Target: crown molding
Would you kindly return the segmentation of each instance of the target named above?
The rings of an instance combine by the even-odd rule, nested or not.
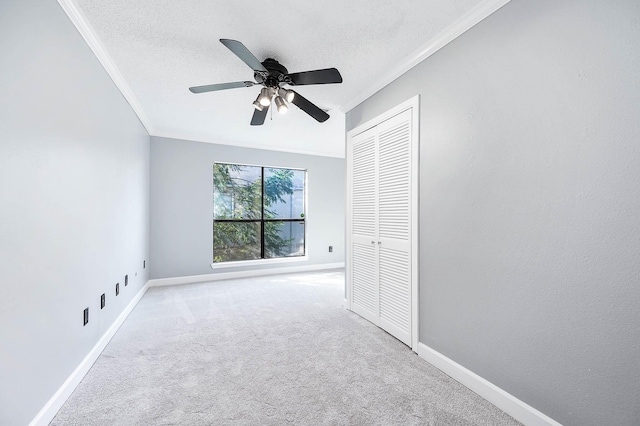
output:
[[[88,22],[75,3],[71,0],[58,0],[58,2],[89,46],[105,70],[132,108],[139,119],[141,123],[149,134],[153,133],[153,128],[141,105],[115,64],[113,60],[100,41],[93,28]]]
[[[136,114],[149,135],[154,136],[244,147],[331,157],[344,158],[344,153],[338,154],[329,154],[320,152],[263,147],[235,142],[215,141],[206,137],[202,138],[185,132],[175,133],[154,129],[148,117],[134,94],[96,34],[93,28],[72,0],[58,0],[59,3],[113,81]],[[346,113],[373,95],[419,63],[433,54],[502,7],[511,0],[485,0],[463,16],[420,49],[397,65],[354,98],[337,108],[341,113]]]
[[[482,2],[467,13],[428,42],[420,49],[386,73],[358,95],[340,107],[340,111],[346,113],[373,95],[419,63],[432,55],[452,41],[511,1],[509,0],[487,0]]]
[[[198,135],[180,131],[179,132],[159,130],[159,128],[149,135],[153,137],[158,137],[196,142],[207,143],[254,149],[270,151],[284,152],[296,154],[319,156],[325,157],[340,158],[344,159],[345,155],[344,151],[339,153],[333,154],[322,152],[306,150],[300,150],[261,145],[242,142],[220,140],[210,136]]]

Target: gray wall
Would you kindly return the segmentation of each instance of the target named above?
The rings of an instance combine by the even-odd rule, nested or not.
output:
[[[29,423],[75,369],[147,280],[147,270],[141,268],[148,253],[149,137],[133,112],[57,2],[28,0],[0,2],[0,425],[24,425]],[[90,323],[83,328],[82,315],[84,307],[90,307]],[[106,307],[101,312],[99,302],[101,293],[106,293]],[[121,295],[115,299],[114,287],[116,282],[121,282]],[[130,285],[125,288],[122,281],[125,274],[130,274]]]
[[[640,425],[640,149],[640,3],[634,0],[612,2],[576,0],[515,0],[347,114],[347,129],[353,128],[416,94],[421,94],[420,179],[420,340],[565,425]]]
[[[243,270],[344,262],[345,159],[305,155],[164,138],[151,137],[151,278],[162,278],[209,274]],[[213,161],[234,163],[307,169],[308,189],[307,224],[307,252],[310,260],[304,262],[284,263],[217,270],[211,270],[212,255],[213,179]],[[334,247],[333,253],[327,252],[330,245]]]

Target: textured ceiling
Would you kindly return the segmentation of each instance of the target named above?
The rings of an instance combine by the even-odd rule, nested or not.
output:
[[[73,4],[108,55],[124,81],[150,134],[204,141],[340,156],[344,153],[344,115],[342,111],[365,93],[393,67],[413,55],[480,4],[482,0],[403,0],[394,2],[383,0],[328,0],[311,2],[290,0],[276,2],[203,0],[72,0]],[[255,127],[248,125],[254,109],[251,104],[259,92],[259,86],[199,94],[191,94],[187,87],[216,83],[253,80],[252,70],[219,42],[220,37],[240,40],[260,61],[272,56],[293,72],[332,67],[339,68],[344,80],[342,84],[296,87],[297,92],[328,111],[332,118],[321,125],[293,105],[285,116],[270,112],[264,125]]]

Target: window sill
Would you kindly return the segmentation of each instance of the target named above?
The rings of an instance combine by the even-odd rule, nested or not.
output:
[[[216,270],[248,266],[255,266],[275,264],[282,263],[293,263],[297,262],[308,261],[308,256],[306,255],[304,256],[289,257],[270,259],[249,260],[245,261],[235,261],[219,263],[213,263],[210,265],[212,269]]]

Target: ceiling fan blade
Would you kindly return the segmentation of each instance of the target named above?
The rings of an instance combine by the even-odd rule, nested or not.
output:
[[[243,82],[235,82],[215,84],[201,86],[191,87],[188,89],[193,93],[201,93],[222,90],[237,88],[242,87],[252,87],[255,83],[248,81]]]
[[[262,111],[256,110],[258,109],[255,110],[250,124],[254,126],[262,125],[264,123],[269,107],[270,106],[265,106]]]
[[[326,68],[328,69],[315,70],[289,74],[288,76],[291,78],[292,84],[297,85],[324,84],[337,83],[342,83],[342,76],[336,68]]]
[[[330,117],[328,114],[305,98],[298,93],[294,91],[294,99],[290,102],[297,106],[316,120],[321,123],[325,121]]]
[[[260,71],[267,72],[267,70],[257,58],[240,42],[235,40],[227,39],[220,39],[220,42],[226,46],[229,49],[252,69],[255,71]]]

